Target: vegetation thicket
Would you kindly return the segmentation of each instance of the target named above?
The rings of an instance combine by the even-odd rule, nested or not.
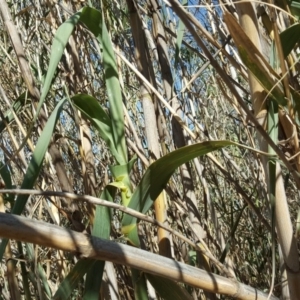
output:
[[[0,133],[0,173],[1,177],[0,214],[1,299],[232,299],[298,299],[300,294],[299,237],[299,190],[300,186],[299,123],[300,112],[299,61],[299,3],[295,1],[236,1],[120,0],[103,1],[0,0]]]

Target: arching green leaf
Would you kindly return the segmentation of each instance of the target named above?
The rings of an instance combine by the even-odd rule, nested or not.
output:
[[[168,181],[176,169],[183,164],[195,158],[229,145],[233,145],[233,143],[229,141],[205,141],[205,142],[183,147],[172,152],[159,159],[149,166],[139,184],[135,190],[132,196],[128,207],[144,213],[146,213],[152,205],[155,200],[165,187]],[[138,241],[133,237],[136,236],[133,232],[137,219],[128,215],[124,215],[122,223],[123,226],[122,231],[129,238],[134,245],[138,245]],[[128,236],[131,232],[133,233],[132,237]]]

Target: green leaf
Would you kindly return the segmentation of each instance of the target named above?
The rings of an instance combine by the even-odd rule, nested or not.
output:
[[[103,261],[95,260],[93,265],[88,270],[85,284],[85,288],[83,298],[83,300],[91,300],[93,299],[98,300],[99,298],[99,294],[102,282],[103,274],[105,265],[105,261]]]
[[[91,121],[96,130],[98,131],[101,137],[107,144],[110,150],[112,155],[115,157],[116,161],[123,161],[122,156],[119,155],[114,143],[112,124],[111,120],[104,110],[95,98],[89,95],[83,94],[78,94],[71,98],[75,106],[83,113],[84,117]]]
[[[60,61],[69,38],[73,31],[75,26],[78,23],[80,16],[79,12],[71,17],[59,27],[54,37],[53,42],[51,49],[50,60],[46,77],[42,90],[41,96],[38,105],[36,115],[34,121],[34,123],[44,102],[49,90],[53,80],[58,64]]]
[[[53,111],[44,128],[39,138],[26,172],[23,182],[20,189],[31,189],[33,186],[38,176],[43,163],[43,160],[49,144],[57,122],[60,114],[65,103],[67,99],[62,99],[57,105]],[[17,198],[16,203],[12,210],[12,214],[21,214],[26,204],[27,200],[29,196],[27,195],[19,195]]]
[[[85,289],[83,299],[98,299],[101,285],[105,261],[101,261],[90,259],[80,259],[76,264],[70,272],[63,280],[59,286],[53,298],[54,299],[68,299],[73,291],[77,288],[80,281],[81,281],[85,274],[87,274],[85,285]],[[95,236],[104,238],[109,239],[110,235],[110,209],[103,206],[97,205],[96,208],[94,225],[92,229],[92,235]],[[100,198],[112,201],[114,197],[116,190],[117,189],[107,186],[103,191]]]
[[[78,285],[79,282],[90,268],[94,265],[95,261],[96,260],[88,259],[82,259],[78,261],[74,267],[70,272],[63,280],[60,284],[58,289],[52,299],[55,300],[60,300],[69,299],[71,295],[71,294]]]
[[[3,180],[7,189],[11,189],[12,188],[12,184],[10,172],[7,166],[8,165],[3,165],[2,161],[1,163],[0,161],[0,173]]]
[[[283,51],[284,53],[284,57],[286,58],[294,48],[299,41],[300,39],[300,24],[298,23],[296,23],[280,33],[280,38],[282,46]]]
[[[197,157],[230,145],[234,145],[234,143],[227,141],[207,141],[188,146],[183,147],[172,152],[159,159],[150,165],[139,184],[135,190],[128,206],[129,207],[143,213],[146,213],[152,205],[155,200],[165,187],[168,181],[176,169],[183,164]],[[133,237],[128,235],[136,229],[136,218],[128,215],[124,215],[122,223],[123,226],[122,231],[129,238],[134,245],[139,242]]]
[[[44,156],[46,152],[54,130],[59,116],[62,109],[67,99],[63,99],[58,103],[47,122],[44,128],[38,141],[29,164],[20,189],[32,189],[38,176],[43,163]],[[12,213],[18,215],[22,213],[25,206],[30,195],[19,195],[16,200],[14,207],[12,209]],[[7,240],[3,240],[0,246],[0,258],[2,259],[6,245],[7,245]]]
[[[29,278],[28,273],[26,269],[26,266],[24,261],[21,261],[20,264],[21,268],[22,282],[25,298],[29,300],[33,299],[31,297],[29,283]],[[18,250],[21,257],[24,257],[22,244],[21,242],[17,242]]]
[[[168,300],[191,300],[193,299],[186,290],[179,285],[175,282],[161,277],[150,274],[146,274],[146,278],[148,279],[151,284],[163,299]]]
[[[131,183],[131,181],[129,177],[129,175],[132,169],[134,164],[137,160],[137,158],[135,155],[128,163],[121,165],[110,166],[110,171],[111,171],[113,176],[116,180],[121,179],[122,179],[125,184],[129,187],[130,187]]]
[[[111,213],[110,209],[106,208],[106,210],[102,210],[103,206],[97,205],[95,215],[95,219],[92,230],[92,235],[98,237],[109,239],[111,226],[110,227],[111,219]],[[116,192],[116,188],[110,186],[106,186],[102,192],[100,196],[101,199],[105,199],[109,201],[113,202],[115,197]]]
[[[125,164],[127,161],[127,151],[124,132],[124,121],[122,97],[118,76],[117,66],[113,49],[109,35],[106,26],[102,17],[102,13],[95,9],[90,7],[84,7],[80,14],[80,21],[83,22],[96,37],[100,43],[103,51],[103,61],[105,73],[105,78],[109,103],[110,107],[109,107],[114,144],[118,154],[118,164]]]
[[[6,164],[4,165],[1,161],[0,163],[0,174],[5,184],[5,188],[9,189],[13,188],[12,187],[11,175],[7,165]],[[14,201],[14,195],[12,194],[5,196],[4,200],[7,201],[9,201],[13,207]]]
[[[291,12],[295,18],[296,17],[299,21],[300,15],[300,5],[299,1],[290,1],[290,4]]]
[[[148,300],[148,297],[147,288],[145,275],[146,274],[141,271],[136,269],[131,269],[131,275],[133,283],[134,289],[134,298],[138,300]]]
[[[127,206],[128,206],[132,193],[132,187],[130,177],[130,173],[134,164],[137,159],[135,155],[130,161],[129,163],[122,165],[110,166],[110,171],[111,169],[112,174],[116,181],[109,185],[113,185],[121,190],[122,204],[122,205]]]
[[[66,46],[68,40],[76,25],[79,21],[85,24],[88,28],[95,36],[101,45],[103,50],[103,61],[105,73],[105,78],[109,103],[109,109],[111,121],[110,126],[112,130],[110,133],[110,150],[113,144],[114,151],[114,155],[119,164],[125,164],[127,161],[127,151],[124,132],[124,121],[122,97],[118,76],[116,62],[113,49],[101,12],[91,7],[85,7],[75,14],[59,27],[55,36],[52,48],[49,70],[48,70],[43,91],[49,89],[56,68]],[[44,94],[42,92],[41,100],[38,106],[41,106]],[[82,105],[80,109],[84,109]]]
[[[51,49],[50,60],[47,73],[42,90],[40,98],[33,121],[31,124],[26,137],[22,142],[20,148],[24,146],[26,141],[31,133],[34,125],[48,93],[53,80],[55,76],[55,72],[57,68],[59,62],[61,58],[70,36],[74,29],[74,26],[78,23],[79,19],[78,12],[61,25],[58,29],[55,35]]]
[[[114,134],[115,147],[117,148],[118,154],[122,157],[122,161],[118,161],[119,164],[125,164],[127,161],[127,149],[125,141],[124,120],[123,106],[121,90],[118,75],[117,67],[113,49],[110,38],[109,36],[103,19],[102,31],[103,47],[103,60],[105,71],[105,75],[107,91],[110,107],[110,114],[112,121],[113,134]]]
[[[85,300],[98,299],[100,290],[105,263],[105,261],[95,261],[95,264],[88,270],[85,286],[85,290],[83,299]],[[97,205],[96,207],[95,218],[92,230],[92,235],[98,237],[106,239],[110,239],[111,223],[111,218],[110,209],[103,206]],[[116,187],[106,186],[101,194],[100,198],[108,200],[112,202],[114,200],[115,194],[117,190]]]

